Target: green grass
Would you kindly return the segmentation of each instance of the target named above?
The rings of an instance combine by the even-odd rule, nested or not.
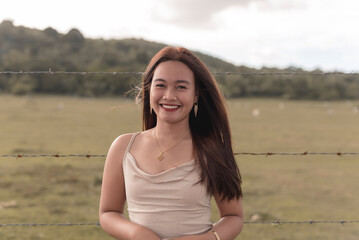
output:
[[[359,210],[357,204],[359,197],[358,156],[247,156],[241,155],[237,157],[243,179],[245,220],[250,222],[254,215],[260,220],[268,221],[277,220],[281,221],[336,220],[359,220]],[[140,115],[140,107],[130,101],[112,98],[93,99],[53,96],[32,96],[16,97],[8,95],[0,95],[0,154],[53,154],[57,153],[64,154],[106,154],[111,142],[122,133],[139,131],[141,127]],[[290,101],[267,99],[239,99],[228,102],[235,152],[359,152],[359,113],[354,113],[353,109],[359,106],[359,102],[338,101],[334,102]],[[37,158],[0,158],[0,203],[16,201],[16,206],[0,209],[0,223],[35,223],[98,222],[98,206],[104,158],[63,158],[39,157]],[[359,234],[359,223],[350,224],[292,224],[274,225],[246,224],[238,239],[356,239]],[[97,226],[84,226],[62,227],[43,226],[45,227],[0,227],[0,239],[112,239]],[[255,118],[252,113],[255,108],[261,113]],[[213,220],[218,219],[218,215],[214,209]]]

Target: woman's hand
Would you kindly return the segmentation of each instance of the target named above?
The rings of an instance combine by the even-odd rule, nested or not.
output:
[[[216,239],[211,231],[209,231],[207,232],[202,234],[194,235],[183,236],[178,238],[166,239],[162,239],[165,240],[216,240]]]

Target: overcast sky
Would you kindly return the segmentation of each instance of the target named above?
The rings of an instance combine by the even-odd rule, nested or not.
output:
[[[59,1],[39,0],[6,0],[1,2],[0,9],[0,21],[7,19],[13,20],[15,25],[22,25],[28,27],[42,29],[52,27],[62,33],[66,33],[72,28],[77,28],[87,37],[94,38],[117,39],[133,37],[174,45],[182,46],[218,57],[234,64],[258,68],[263,66],[272,67],[282,67],[295,66],[310,70],[320,68],[325,71],[339,70],[349,72],[359,72],[359,0],[201,0],[103,0],[99,1],[89,0],[63,0]]]

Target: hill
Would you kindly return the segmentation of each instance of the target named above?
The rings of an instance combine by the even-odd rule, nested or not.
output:
[[[43,30],[33,29],[22,26],[14,26],[12,21],[5,20],[0,25],[0,71],[46,71],[50,70],[55,71],[88,72],[143,72],[151,57],[159,50],[166,45],[141,39],[132,39],[110,40],[85,38],[79,30],[71,29],[67,34],[62,34],[50,27]],[[359,81],[354,81],[355,76],[332,75],[324,77],[316,75],[301,75],[295,76],[279,75],[214,75],[227,97],[281,97],[297,99],[350,99],[359,98]],[[122,96],[140,80],[140,76],[135,74],[115,75],[88,75],[84,76],[72,74],[51,75],[47,74],[27,75],[0,74],[0,92],[4,92],[16,94],[37,93],[70,94],[84,96],[97,96],[110,95]],[[305,72],[301,69],[292,68],[286,69],[274,69],[264,68],[259,70],[241,66],[237,66],[214,57],[197,52],[197,56],[208,65],[212,72],[241,72],[252,73],[261,72],[276,73],[292,71]]]

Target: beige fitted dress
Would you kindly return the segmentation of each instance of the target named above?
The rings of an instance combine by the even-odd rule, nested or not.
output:
[[[144,226],[150,229],[156,233],[162,238],[173,238],[186,235],[199,234],[207,231],[213,226],[210,220],[211,214],[211,196],[207,194],[206,187],[202,184],[196,184],[199,180],[200,174],[200,170],[195,161],[191,161],[157,174],[149,174],[141,170],[138,166],[135,158],[131,155],[130,150],[133,142],[139,133],[135,133],[130,141],[123,159],[123,167],[125,183],[127,204],[130,221]]]

